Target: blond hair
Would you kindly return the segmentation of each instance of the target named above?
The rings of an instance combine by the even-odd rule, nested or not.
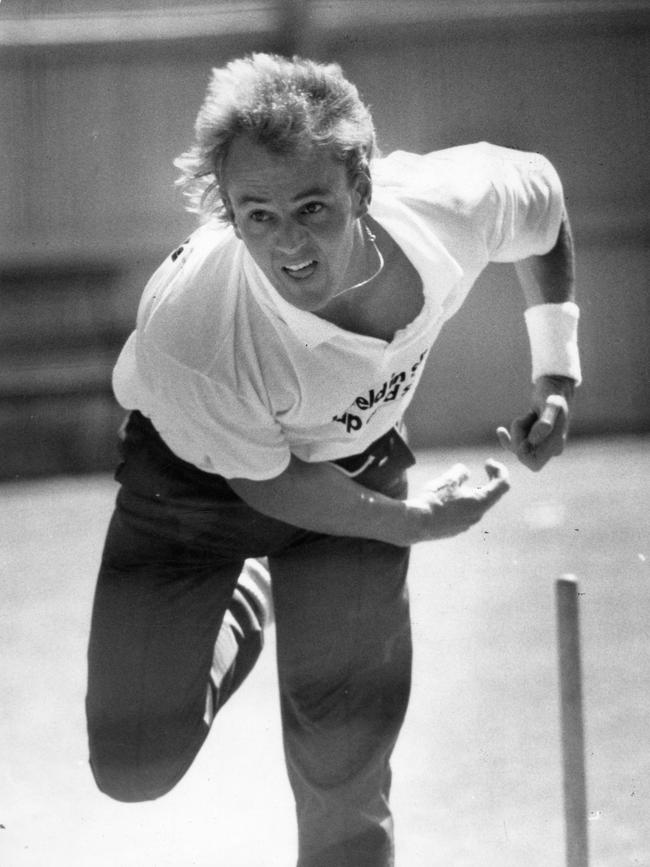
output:
[[[296,57],[290,59],[276,55],[256,53],[213,69],[205,98],[195,123],[195,138],[191,148],[175,160],[174,165],[182,171],[177,183],[188,199],[188,210],[207,216],[217,213],[225,217],[221,191],[222,167],[232,141],[238,136],[247,135],[274,153],[295,155],[320,147],[346,166],[350,181],[359,173],[369,174],[369,164],[377,145],[371,113],[361,100],[356,87],[346,79],[337,64],[323,64]]]

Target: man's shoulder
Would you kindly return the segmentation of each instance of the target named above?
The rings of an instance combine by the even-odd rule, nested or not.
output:
[[[480,171],[489,174],[498,170],[499,166],[511,162],[515,163],[528,160],[531,156],[529,152],[485,141],[479,141],[449,147],[423,153],[419,153],[398,149],[376,159],[372,165],[373,175],[377,172],[389,176],[395,173],[426,172],[435,169],[457,171]]]
[[[143,300],[157,309],[173,307],[178,314],[187,305],[188,311],[214,304],[216,298],[223,304],[231,294],[231,289],[236,289],[238,272],[237,261],[240,243],[229,226],[215,222],[202,225],[171,251],[154,273],[146,287]]]
[[[373,177],[378,185],[391,191],[394,195],[411,200],[421,199],[439,207],[450,207],[457,209],[465,204],[470,206],[490,193],[494,177],[498,173],[500,152],[507,150],[484,142],[479,142],[421,154],[398,150],[377,161],[373,166]]]
[[[471,208],[485,199],[495,196],[495,190],[502,194],[510,187],[518,187],[525,178],[536,176],[555,183],[556,172],[548,159],[538,153],[482,141],[420,154],[398,150],[373,163],[373,177],[377,185],[390,190],[398,197],[427,200],[434,204],[459,208],[465,204]]]
[[[485,238],[498,209],[498,167],[495,167],[497,149],[485,142],[480,142],[422,154],[396,151],[376,163],[373,168],[374,187],[382,198],[387,197],[415,215],[439,238],[454,250],[454,255],[460,256],[459,250],[475,249],[476,243],[483,250]]]
[[[143,294],[138,316],[138,329],[146,341],[183,364],[199,370],[207,368],[212,362],[216,351],[225,349],[235,326],[243,277],[240,260],[240,242],[226,224],[211,223],[200,227],[170,253],[150,279]]]
[[[230,224],[220,221],[215,218],[201,225],[188,236],[183,242],[173,249],[163,265],[175,265],[177,273],[188,266],[187,275],[189,279],[197,270],[206,265],[210,268],[213,264],[225,261],[232,258],[238,247],[238,241]]]

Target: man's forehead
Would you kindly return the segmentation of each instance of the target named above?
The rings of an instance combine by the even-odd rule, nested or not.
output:
[[[257,191],[251,188],[248,192],[243,185],[240,192],[236,186],[232,190],[231,198],[235,204],[242,205],[253,203],[262,203],[270,201],[272,197],[269,192],[261,186]],[[298,201],[307,198],[323,198],[332,194],[332,186],[316,185],[312,184],[304,188],[298,186],[290,191],[288,196],[291,201]]]
[[[249,200],[261,201],[280,192],[291,200],[308,196],[325,195],[347,183],[347,172],[345,166],[334,158],[328,150],[314,148],[306,153],[276,153],[244,136],[234,140],[224,163],[222,175],[223,186],[234,201],[240,204]]]

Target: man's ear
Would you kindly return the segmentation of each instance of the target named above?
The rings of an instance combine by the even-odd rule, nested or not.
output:
[[[355,177],[353,188],[357,198],[357,217],[364,216],[368,211],[371,202],[372,194],[372,182],[369,174],[365,172],[359,171]]]
[[[222,203],[226,213],[228,219],[232,225],[235,233],[237,237],[241,239],[241,235],[235,219],[234,212],[231,203],[229,199],[226,195],[222,193]]]

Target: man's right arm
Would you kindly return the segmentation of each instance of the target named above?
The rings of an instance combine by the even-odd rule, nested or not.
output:
[[[292,457],[287,469],[277,477],[262,482],[239,478],[229,480],[230,486],[249,506],[266,515],[304,529],[333,535],[375,539],[399,546],[408,546],[416,542],[453,536],[470,528],[509,488],[507,472],[503,465],[490,461],[486,464],[488,482],[479,488],[466,485],[468,474],[463,465],[455,465],[445,475],[430,482],[418,496],[402,500],[391,498],[363,487],[328,463],[307,463]]]

